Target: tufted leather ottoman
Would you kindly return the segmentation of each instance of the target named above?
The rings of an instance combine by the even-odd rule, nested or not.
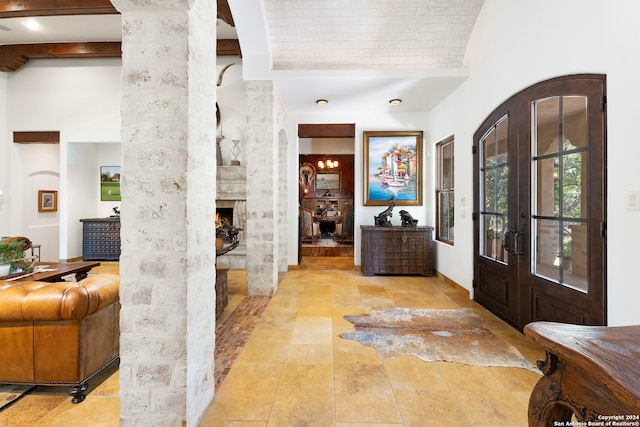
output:
[[[119,358],[119,289],[120,279],[118,275],[102,274],[89,277],[79,282],[0,282],[0,383],[26,384],[60,386],[70,386],[70,394],[74,396],[73,403],[84,401],[87,380]]]

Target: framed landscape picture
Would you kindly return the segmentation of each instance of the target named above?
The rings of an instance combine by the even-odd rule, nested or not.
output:
[[[120,175],[121,166],[100,166],[100,183],[101,201],[121,201],[120,183],[121,173]]]
[[[338,191],[341,190],[341,172],[333,172],[329,173],[317,172],[315,179],[315,187],[316,191],[330,190],[334,190]]]
[[[393,195],[397,206],[422,206],[422,184],[423,178],[422,155],[423,131],[364,131],[364,170],[365,174],[364,191],[364,204],[368,206],[386,206]]]

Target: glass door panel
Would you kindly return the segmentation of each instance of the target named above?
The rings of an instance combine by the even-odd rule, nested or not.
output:
[[[588,123],[587,124],[587,98],[582,96],[569,96],[547,98],[533,103],[533,158],[532,201],[533,205],[531,245],[532,256],[531,273],[556,283],[584,292],[588,292],[586,258],[588,252],[586,234],[588,224],[586,191],[588,179],[586,171]]]
[[[504,117],[493,127],[487,133],[481,141],[482,153],[480,170],[482,186],[481,191],[481,199],[482,203],[481,210],[480,235],[485,237],[480,241],[480,250],[482,256],[504,263],[509,263],[505,246],[508,229],[509,199],[508,133],[508,118]]]

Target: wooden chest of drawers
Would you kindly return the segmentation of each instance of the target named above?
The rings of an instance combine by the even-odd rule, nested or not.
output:
[[[97,218],[95,219],[83,219],[79,220],[83,223],[83,261],[94,260],[119,261],[121,249],[120,240],[120,218]]]
[[[366,276],[376,274],[402,274],[406,275],[417,274],[431,277],[433,273],[432,256],[432,237],[433,227],[428,226],[408,227],[389,227],[361,226],[362,237],[361,252],[362,273]]]

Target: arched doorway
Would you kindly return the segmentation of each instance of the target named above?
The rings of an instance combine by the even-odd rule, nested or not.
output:
[[[606,325],[606,278],[605,274],[606,246],[605,178],[606,146],[605,77],[601,75],[575,75],[553,79],[534,85],[513,96],[494,111],[474,134],[474,299],[519,329],[531,321],[542,320],[591,325]]]

